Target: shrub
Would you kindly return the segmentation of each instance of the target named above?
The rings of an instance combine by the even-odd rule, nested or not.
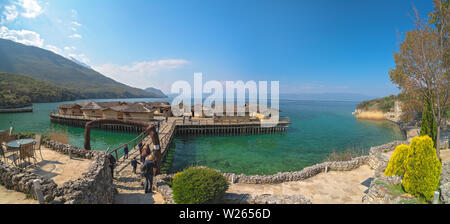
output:
[[[176,204],[196,204],[213,203],[221,199],[225,193],[229,186],[229,184],[225,178],[218,172],[214,170],[209,168],[199,167],[191,167],[178,174],[174,177],[173,184],[173,198]]]
[[[350,148],[343,151],[334,151],[329,154],[324,160],[326,162],[346,161],[352,160],[354,158],[360,156],[361,156],[365,153],[361,150],[359,150],[355,148],[350,149]]]
[[[396,147],[385,171],[385,175],[388,176],[392,176],[396,175],[397,176],[401,176],[405,174],[405,162],[408,154],[409,146],[407,145],[400,145]]]
[[[406,171],[403,179],[402,184],[406,192],[419,197],[422,196],[427,200],[431,199],[435,190],[438,188],[440,174],[442,165],[437,157],[435,148],[433,148],[433,140],[428,136],[422,136],[420,137],[416,137],[412,139],[406,160]]]

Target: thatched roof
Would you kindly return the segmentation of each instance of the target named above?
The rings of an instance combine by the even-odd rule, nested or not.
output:
[[[130,104],[114,106],[109,108],[105,108],[104,110],[109,109],[116,111],[131,113],[149,113],[154,111],[154,110],[150,108],[144,103],[132,103]]]
[[[62,104],[61,106],[60,104],[58,108],[63,109],[71,109],[77,107],[81,107],[80,105],[76,104]]]
[[[89,102],[89,103],[82,107],[81,109],[84,110],[100,110],[104,108],[100,106],[95,102]]]
[[[81,106],[82,107],[86,106],[89,102],[90,101],[86,101],[82,102],[78,102],[74,104]]]
[[[97,102],[98,105],[104,108],[106,108],[116,106],[123,104],[125,104],[118,101],[111,101],[109,102]]]

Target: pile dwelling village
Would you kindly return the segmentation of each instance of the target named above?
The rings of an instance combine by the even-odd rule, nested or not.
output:
[[[138,143],[142,141],[144,144],[148,144],[151,148],[155,148],[154,142],[157,142],[156,146],[161,154],[163,162],[166,156],[171,142],[175,135],[186,135],[225,134],[232,134],[241,135],[245,134],[278,133],[287,131],[290,122],[288,117],[282,117],[275,123],[269,118],[273,112],[281,112],[268,107],[261,107],[258,105],[251,106],[246,103],[244,110],[244,116],[238,113],[238,105],[231,105],[235,109],[233,114],[224,116],[209,116],[208,110],[214,109],[217,105],[213,105],[209,108],[199,105],[191,106],[189,110],[180,116],[175,116],[172,112],[170,104],[166,102],[152,102],[148,103],[144,102],[95,102],[91,101],[72,104],[64,104],[59,106],[58,111],[50,113],[50,118],[52,122],[81,127],[85,127],[85,149],[90,151],[90,127],[106,130],[141,133],[138,137],[125,143],[133,148],[137,147]],[[107,148],[107,153],[112,155],[118,160],[123,154],[123,144],[115,148]],[[146,129],[151,125],[157,127],[156,136],[157,140],[151,139],[156,137],[147,134]],[[257,108],[257,112],[250,112],[250,108]],[[222,106],[225,114],[227,104]],[[189,108],[179,104],[179,108]],[[202,110],[198,110],[200,106]]]
[[[223,111],[223,116],[210,115],[215,107],[214,103],[210,108],[199,104],[192,106],[188,111],[179,116],[175,116],[172,112],[171,105],[167,102],[121,102],[117,101],[109,102],[95,102],[91,101],[71,104],[63,104],[58,107],[58,111],[52,112],[50,116],[52,122],[73,126],[84,127],[87,122],[103,119],[107,119],[127,121],[146,122],[150,124],[174,123],[181,128],[177,128],[179,133],[226,133],[230,132],[235,133],[252,133],[275,132],[286,131],[289,123],[289,119],[285,117],[280,117],[280,121],[273,127],[261,128],[261,124],[269,121],[271,115],[271,111],[276,110],[269,107],[261,107],[255,104],[256,112],[250,112],[251,105],[245,104],[245,108],[239,108],[238,105],[232,105],[234,112],[232,115],[226,113],[227,105],[222,105]],[[116,124],[104,124],[96,128],[115,131],[140,132],[144,131],[142,127],[130,125]],[[239,109],[243,109],[245,115],[238,114]],[[178,108],[184,108],[181,103]],[[225,124],[228,128],[223,127]]]

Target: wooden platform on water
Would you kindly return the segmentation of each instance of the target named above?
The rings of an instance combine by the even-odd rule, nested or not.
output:
[[[167,121],[162,117],[156,117],[155,119],[145,121],[137,120],[143,122],[148,122],[149,124],[159,125],[160,148],[164,160],[171,142],[175,135],[199,135],[232,134],[240,135],[245,134],[252,134],[275,133],[286,132],[290,123],[289,121],[281,120],[275,124],[267,126],[263,125],[260,120],[246,121],[235,120],[219,121],[215,120],[212,118],[200,118],[184,119],[180,117],[170,117]],[[95,118],[87,118],[82,116],[62,115],[51,113],[50,118],[52,122],[79,127],[84,127],[87,122],[102,119],[101,117]],[[96,128],[113,131],[131,132],[140,133],[144,131],[142,127],[137,127],[132,125],[116,124],[104,124]],[[121,147],[119,147],[108,152],[119,158]],[[145,137],[141,140],[146,144],[150,144],[153,149],[153,146],[150,137],[145,135]],[[132,148],[136,148],[138,143],[136,140],[132,140]],[[268,124],[263,122],[263,124],[269,125]]]

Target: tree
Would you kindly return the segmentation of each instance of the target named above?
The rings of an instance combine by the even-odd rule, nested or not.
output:
[[[403,145],[398,145],[395,149],[390,159],[387,167],[385,171],[385,175],[388,176],[394,176],[394,175],[398,176],[402,176],[405,174],[406,170],[406,163],[405,163],[408,153],[409,147],[410,146],[406,145],[401,144]]]
[[[434,147],[436,147],[436,123],[434,120],[433,114],[432,114],[430,102],[427,99],[425,102],[426,105],[422,114],[422,124],[420,134],[422,136],[428,135],[434,142]]]
[[[449,60],[448,30],[449,30],[448,20],[450,15],[449,10],[449,0],[435,0],[434,12],[432,13],[428,22],[421,18],[416,9],[415,12],[416,17],[414,30],[407,32],[398,52],[393,53],[396,65],[389,73],[392,82],[398,85],[404,95],[418,95],[423,102],[428,101],[436,124],[436,153],[439,158],[440,154],[440,127],[446,116],[446,112],[449,108],[449,76],[448,72]]]
[[[402,180],[402,184],[406,192],[416,196],[424,196],[427,200],[431,199],[435,190],[439,188],[439,183],[442,165],[436,155],[435,149],[433,147],[433,142],[429,136],[422,136],[413,138],[409,147],[405,162],[405,173]]]

